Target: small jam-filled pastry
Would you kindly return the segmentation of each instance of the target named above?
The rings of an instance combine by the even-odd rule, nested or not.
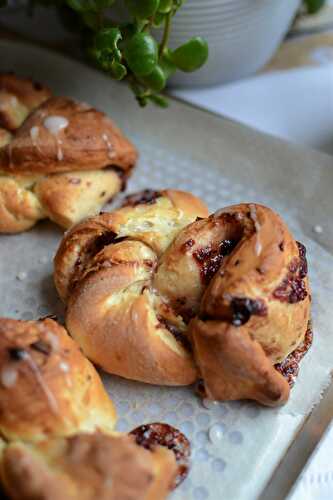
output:
[[[52,436],[65,436],[80,432],[93,432],[98,429],[109,433],[114,428],[116,417],[114,406],[103,386],[99,376],[92,364],[84,357],[79,347],[69,336],[63,327],[51,319],[36,321],[23,321],[0,318],[0,434],[7,440],[39,441]]]
[[[59,294],[67,304],[66,324],[70,333],[90,359],[109,373],[149,383],[165,385],[188,385],[196,380],[197,372],[186,336],[186,324],[176,311],[167,304],[155,283],[160,271],[159,265],[164,253],[177,234],[187,225],[198,217],[207,217],[207,208],[199,199],[186,192],[171,190],[159,191],[147,191],[126,199],[126,206],[109,213],[102,214],[82,222],[66,234],[56,255],[54,278]]]
[[[68,329],[88,357],[108,372],[154,384],[185,385],[199,379],[207,397],[218,400],[251,399],[273,406],[287,402],[289,395],[289,383],[296,374],[298,362],[311,344],[311,335],[307,333],[310,314],[310,301],[305,247],[295,240],[280,217],[269,208],[254,204],[243,204],[223,209],[208,217],[204,208],[188,194],[171,191],[147,192],[127,198],[125,207],[88,220],[73,228],[63,239],[55,259],[55,283],[60,295],[67,305],[66,322]]]
[[[193,246],[195,258],[201,263],[202,281],[206,283],[197,314],[190,323],[189,330],[195,358],[203,380],[205,396],[215,400],[253,399],[271,407],[282,404],[288,400],[290,388],[288,382],[292,382],[290,370],[296,375],[297,369],[295,365],[310,346],[312,338],[308,328],[311,300],[307,275],[306,247],[296,241],[281,218],[269,208],[254,204],[242,204],[220,210],[204,221],[198,221],[185,230],[190,234],[197,233],[199,242],[204,234],[206,239],[204,246]]]
[[[137,158],[136,149],[117,127],[109,117],[88,105],[63,97],[52,97],[49,91],[36,90],[30,81],[22,80],[14,76],[0,75],[0,138],[0,233],[13,233],[27,230],[39,220],[47,217],[63,227],[67,228],[88,216],[94,215],[123,188]],[[2,79],[8,84],[5,88]],[[9,77],[11,86],[6,82]]]

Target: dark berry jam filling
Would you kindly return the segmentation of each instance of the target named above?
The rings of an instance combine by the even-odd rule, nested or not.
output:
[[[193,257],[196,261],[200,269],[201,279],[203,284],[207,285],[211,280],[220,267],[222,263],[224,257],[230,254],[235,247],[238,241],[232,240],[227,239],[222,241],[216,246],[210,245],[206,247],[201,248],[197,250],[193,253]]]
[[[282,302],[286,302],[292,304],[305,300],[308,295],[304,278],[307,276],[308,268],[306,256],[306,249],[301,243],[297,242],[299,253],[299,258],[295,258],[290,262],[287,275],[279,286],[274,291],[272,296]]]
[[[138,427],[130,432],[130,434],[135,436],[137,444],[144,447],[149,450],[154,448],[154,446],[158,445],[166,447],[174,452],[178,468],[177,475],[174,482],[170,487],[173,489],[183,482],[188,474],[190,463],[191,446],[189,440],[177,429],[165,423],[151,423]]]
[[[263,300],[259,299],[241,298],[236,297],[231,300],[230,305],[232,313],[232,317],[231,321],[234,326],[239,326],[243,325],[248,322],[252,315],[263,316],[267,316],[267,307]]]
[[[9,355],[11,360],[15,361],[19,361],[25,359],[26,355],[26,353],[25,349],[17,347],[13,347],[8,349]]]
[[[280,363],[275,365],[276,370],[280,372],[287,380],[291,388],[293,386],[298,375],[299,371],[299,364],[302,359],[311,347],[313,339],[313,332],[311,322],[309,322],[305,336],[303,341],[296,350],[287,356],[285,360]]]
[[[49,355],[51,352],[51,347],[49,344],[42,340],[38,340],[30,345],[31,348],[45,355]]]
[[[161,316],[158,316],[157,318],[159,322],[159,326],[161,326],[165,328],[173,335],[177,342],[179,342],[186,350],[190,352],[192,351],[192,347],[187,337],[174,325],[169,321]]]
[[[134,207],[141,204],[151,204],[155,203],[158,198],[162,196],[161,195],[160,191],[156,191],[148,189],[141,191],[125,197],[122,204],[123,207],[127,206],[131,206]]]

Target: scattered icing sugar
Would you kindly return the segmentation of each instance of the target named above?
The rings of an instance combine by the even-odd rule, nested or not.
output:
[[[70,369],[69,365],[65,362],[61,361],[59,364],[59,367],[62,372],[67,373],[71,370]]]
[[[4,387],[9,388],[13,387],[15,384],[17,380],[18,375],[17,371],[14,367],[8,366],[6,366],[2,369],[0,377],[1,383]]]
[[[256,233],[256,237],[255,250],[257,256],[261,255],[262,249],[262,245],[260,239],[259,233],[261,228],[261,226],[258,220],[257,214],[256,207],[253,203],[249,205],[250,209],[250,216],[254,224],[255,229]]]
[[[225,432],[225,427],[223,424],[217,423],[211,426],[208,432],[208,435],[210,440],[214,445],[214,443],[218,443],[222,439]]]
[[[108,155],[110,159],[113,159],[115,156],[115,152],[113,151],[113,147],[111,142],[107,134],[105,133],[103,133],[102,136],[103,141],[106,143],[108,150]]]
[[[320,225],[316,225],[313,227],[313,231],[318,234],[322,234],[323,232],[323,227]]]
[[[27,273],[24,271],[20,272],[19,272],[16,277],[19,281],[22,281],[26,279],[27,277]]]
[[[55,116],[49,116],[45,119],[43,123],[46,129],[53,135],[58,135],[60,131],[66,128],[69,124],[68,120],[64,117],[63,116],[59,116],[53,115]]]
[[[218,405],[218,401],[212,400],[207,399],[209,398],[204,398],[202,401],[202,406],[207,409],[211,409],[215,407]]]
[[[30,134],[32,142],[34,147],[38,147],[37,146],[36,142],[39,136],[39,127],[37,126],[33,126],[30,130]]]

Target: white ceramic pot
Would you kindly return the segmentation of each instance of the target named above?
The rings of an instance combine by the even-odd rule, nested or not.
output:
[[[211,85],[233,81],[253,74],[265,64],[271,58],[287,32],[300,4],[300,0],[187,0],[173,20],[170,47],[177,47],[194,35],[201,35],[208,41],[210,52],[209,59],[205,66],[196,72],[188,74],[177,72],[171,80],[172,86],[198,86]]]

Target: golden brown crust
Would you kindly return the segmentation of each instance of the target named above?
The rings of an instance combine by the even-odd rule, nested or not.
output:
[[[206,397],[215,400],[235,400],[246,399],[255,400],[264,405],[273,406],[284,404],[288,399],[290,390],[287,380],[276,370],[258,342],[250,338],[247,327],[236,327],[224,322],[214,321],[202,321],[196,318],[190,324],[190,334],[192,333],[194,352],[200,366],[200,370],[204,383]]]
[[[12,177],[0,174],[0,233],[15,233],[27,230],[33,226],[37,221],[46,217],[46,213],[34,191],[34,187],[38,179],[32,176],[28,177]]]
[[[193,382],[197,375],[191,354],[184,345],[187,337],[182,334],[186,327],[181,318],[166,304],[151,284],[159,259],[179,231],[198,216],[206,216],[207,210],[203,203],[188,193],[169,191],[161,191],[151,200],[124,207],[109,214],[104,214],[86,221],[73,228],[62,241],[55,258],[55,282],[60,295],[68,303],[66,321],[70,333],[80,344],[87,356],[107,371],[129,378],[156,384],[171,385],[185,385]]]
[[[63,227],[68,228],[86,217],[94,215],[100,211],[104,205],[114,197],[121,189],[122,185],[122,181],[118,173],[111,169],[103,169],[99,170],[78,172],[78,171],[60,174],[55,174],[43,177],[35,184],[34,191],[43,208],[44,212],[52,220]]]
[[[81,431],[91,432],[97,429],[111,431],[115,422],[115,411],[98,375],[91,363],[83,356],[79,348],[68,335],[64,328],[51,319],[36,321],[22,321],[0,318],[0,434],[7,439],[23,439],[29,441],[37,441],[50,436],[59,436],[70,435]]]
[[[255,399],[264,404],[273,406],[286,402],[289,394],[288,384],[273,366],[284,359],[303,341],[310,315],[310,298],[304,247],[296,242],[279,216],[265,206],[251,204],[244,204],[227,208],[210,217],[207,223],[217,229],[216,235],[210,241],[211,248],[221,241],[231,241],[231,249],[225,257],[205,289],[200,302],[199,313],[202,320],[194,319],[189,327],[195,358],[203,378],[208,397],[215,399]],[[193,224],[200,226],[200,222]]]
[[[11,134],[6,129],[0,128],[0,148],[4,146],[10,142],[11,138]]]
[[[51,97],[49,90],[27,79],[20,79],[13,75],[0,75],[0,233],[14,233],[30,229],[38,220],[48,217],[67,229],[84,218],[98,213],[106,202],[110,200],[121,190],[137,159],[137,150],[111,120],[104,114],[83,103],[62,97]]]
[[[50,90],[46,87],[27,78],[20,78],[13,74],[0,74],[0,127],[4,127],[8,130],[15,130],[20,126],[31,111],[40,105],[51,96]]]
[[[97,433],[94,434],[81,434],[65,439],[55,439],[40,443],[33,447],[22,444],[11,444],[3,451],[2,478],[6,491],[13,500],[29,500],[40,498],[47,500],[93,500],[97,498],[101,500],[163,500],[167,495],[176,473],[176,462],[172,452],[164,448],[158,447],[152,452],[135,444],[133,437],[125,435],[105,435]]]
[[[134,147],[106,115],[84,104],[62,97],[52,97],[31,113],[20,128],[16,131],[10,144],[0,151],[0,170],[15,174],[24,173],[40,173],[44,174],[80,170],[92,170],[104,168],[110,165],[118,166],[126,173],[130,171],[137,159],[137,153]],[[61,119],[61,126],[57,127],[54,117]],[[35,137],[31,136],[33,129],[37,131]]]
[[[219,399],[255,398],[264,404],[276,405],[285,402],[289,393],[288,384],[273,367],[296,349],[304,339],[310,312],[310,299],[304,246],[295,241],[286,225],[276,213],[263,205],[245,204],[228,207],[209,217],[197,220],[187,225],[170,222],[169,206],[175,203],[182,214],[195,205],[180,193],[164,192],[162,196],[155,192],[145,191],[142,196],[130,196],[125,207],[115,212],[91,219],[75,227],[64,239],[55,257],[55,283],[60,295],[68,304],[66,321],[69,329],[91,359],[106,370],[127,377],[154,383],[176,383],[176,375],[172,374],[169,365],[179,368],[172,360],[171,353],[159,346],[166,342],[171,346],[172,335],[185,345],[192,341],[195,362],[207,387],[208,396]],[[194,369],[181,379],[178,374],[178,383],[189,383],[195,374]],[[237,358],[240,374],[236,382],[233,373],[237,371]],[[189,366],[193,361],[188,350],[187,362]],[[143,363],[137,363],[139,347]],[[170,356],[167,370],[161,370]]]

